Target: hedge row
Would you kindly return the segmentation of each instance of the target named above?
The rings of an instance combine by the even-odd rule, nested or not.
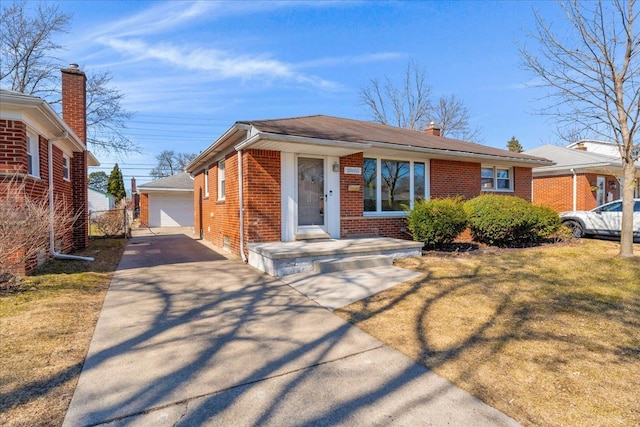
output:
[[[464,202],[457,198],[434,199],[417,201],[408,218],[408,227],[414,240],[423,242],[426,247],[433,248],[452,242],[458,235],[468,227],[472,238],[478,242],[498,246],[519,246],[542,243],[560,230],[561,221],[556,212],[547,207],[535,206],[519,197],[486,194]]]

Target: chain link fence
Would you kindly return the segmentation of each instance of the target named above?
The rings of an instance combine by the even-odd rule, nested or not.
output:
[[[131,231],[131,224],[133,221],[133,212],[125,207],[108,210],[98,211],[93,211],[89,212],[89,236],[92,238],[130,237]]]

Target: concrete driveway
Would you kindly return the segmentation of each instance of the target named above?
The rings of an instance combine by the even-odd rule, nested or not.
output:
[[[482,426],[512,425],[516,422],[336,316],[277,279],[261,274],[236,260],[230,260],[185,234],[164,234],[135,237],[129,243],[107,294],[82,373],[63,426],[204,426],[401,425],[421,426],[430,425]]]

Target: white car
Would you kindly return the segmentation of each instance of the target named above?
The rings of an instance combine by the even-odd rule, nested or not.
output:
[[[618,200],[600,206],[589,211],[578,211],[562,212],[559,214],[563,222],[572,232],[575,237],[580,237],[592,235],[597,236],[612,236],[619,237],[621,232],[622,210],[622,201]],[[640,239],[640,199],[634,199],[634,209],[633,220],[634,240]]]

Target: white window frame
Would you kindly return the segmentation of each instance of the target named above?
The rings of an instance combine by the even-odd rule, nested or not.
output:
[[[207,165],[204,170],[204,187],[205,197],[209,197],[209,170]]]
[[[38,178],[40,178],[39,143],[39,139],[38,135],[34,133],[29,131],[27,134],[27,162],[28,175]],[[31,159],[31,163],[29,168],[29,159]]]
[[[71,158],[67,155],[63,153],[63,158],[62,169],[63,179],[66,181],[70,181],[71,167]]]
[[[514,168],[512,167],[483,164],[481,167],[481,191],[492,192],[514,192]],[[491,169],[492,173],[492,182],[491,187],[484,187],[482,183],[482,174],[483,170],[488,170]],[[498,188],[498,182],[505,179],[498,176],[498,171],[504,171],[508,171],[509,178],[507,178],[509,184],[508,188]]]
[[[410,193],[410,209],[414,208],[415,199],[414,195],[415,191],[415,174],[414,163],[420,163],[424,165],[424,184],[425,192],[424,199],[430,199],[430,159],[411,160],[404,158],[397,158],[389,156],[377,157],[366,156],[363,160],[370,159],[376,160],[376,211],[364,211],[363,205],[363,216],[368,217],[389,217],[406,216],[410,213],[406,211],[382,211],[382,188],[381,161],[396,161],[409,163]],[[363,204],[364,202],[364,192],[363,194]]]
[[[221,159],[223,160],[218,161],[217,176],[218,177],[217,182],[217,187],[218,201],[222,201],[226,199],[226,182],[225,163],[225,159]]]

